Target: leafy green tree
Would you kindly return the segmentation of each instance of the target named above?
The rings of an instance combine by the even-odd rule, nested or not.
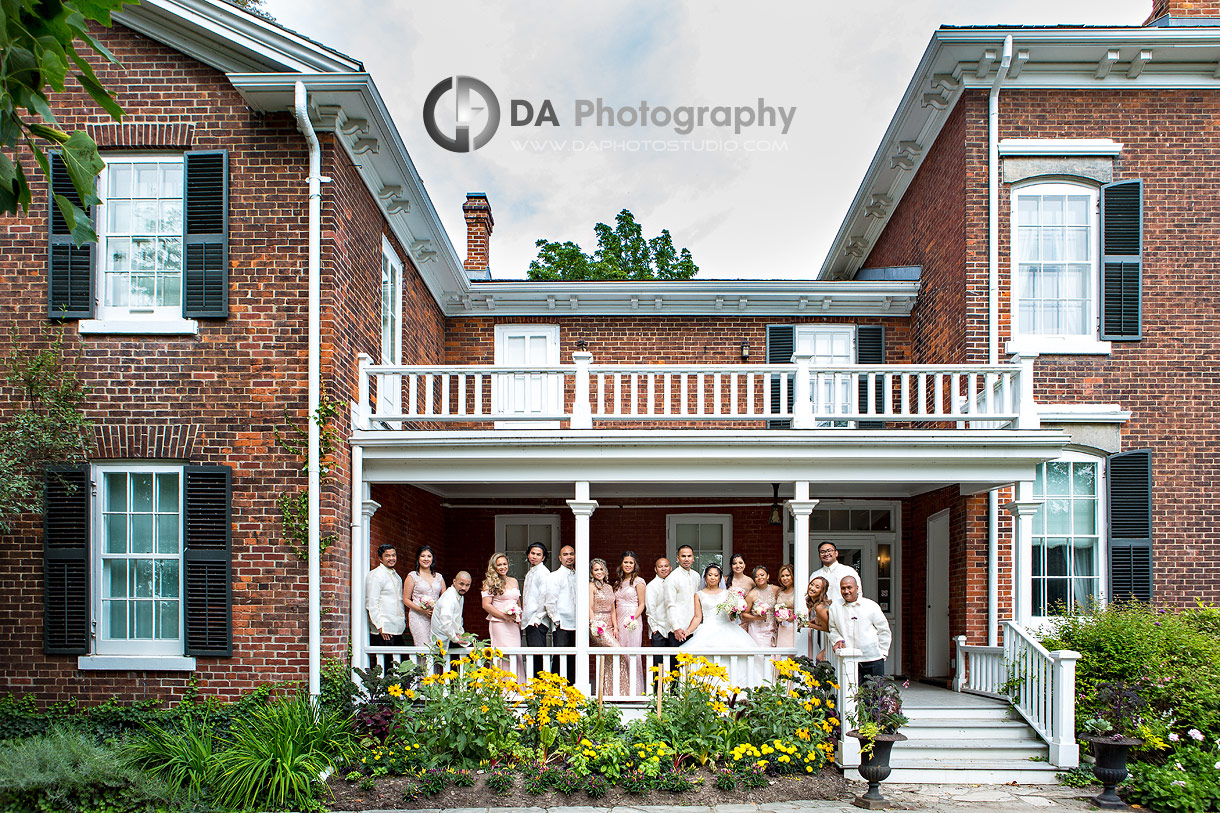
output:
[[[265,0],[227,0],[227,2],[242,8],[264,19],[274,22],[275,18],[268,12],[264,8]]]
[[[63,92],[69,73],[112,118],[120,120],[124,112],[99,81],[91,65],[78,53],[75,43],[78,39],[109,62],[117,64],[116,58],[87,32],[89,20],[110,26],[110,13],[135,0],[0,0],[0,195],[0,214],[28,212],[32,194],[18,153],[23,143],[48,179],[51,174],[45,144],[58,150],[82,206],[78,206],[61,193],[54,196],[77,245],[97,240],[86,208],[100,202],[95,192],[95,180],[103,166],[95,142],[82,130],[69,134],[60,129],[50,107],[48,91]]]
[[[529,264],[528,279],[541,281],[564,280],[683,280],[692,278],[699,270],[688,249],[676,250],[668,229],[651,239],[644,238],[641,226],[629,210],[624,209],[616,217],[615,228],[599,222],[594,227],[598,245],[592,256],[585,253],[576,243],[569,241],[562,243],[540,239],[535,243],[539,250],[538,257]]]
[[[46,327],[38,340],[48,339],[43,350],[34,354],[18,349],[18,337],[14,336],[9,344],[12,348],[3,359],[5,388],[0,397],[4,418],[0,425],[0,532],[9,532],[19,515],[42,512],[43,486],[47,467],[54,464],[84,462],[89,448],[93,425],[81,411],[89,391],[76,372],[65,364],[62,335],[52,336]]]

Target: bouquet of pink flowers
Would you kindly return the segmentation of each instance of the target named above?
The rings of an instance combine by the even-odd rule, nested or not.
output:
[[[592,636],[596,638],[601,638],[605,637],[607,630],[605,622],[597,619],[590,621],[590,631]]]
[[[751,609],[751,613],[765,618],[769,610],[769,606],[761,602],[755,602]]]
[[[508,607],[504,612],[511,620],[519,622],[522,613],[521,609],[518,605],[514,604]]]
[[[623,625],[624,629],[628,631],[636,631],[639,627],[639,621],[635,615],[631,615]]]
[[[795,613],[793,609],[789,607],[780,605],[775,610],[775,617],[777,621],[784,625],[791,624],[795,617]]]
[[[745,598],[739,591],[733,590],[728,590],[726,599],[716,606],[717,613],[725,613],[732,621],[739,621],[742,613],[746,610],[747,606]]]
[[[421,607],[426,611],[430,611],[434,609],[436,602],[432,599],[428,598],[424,598],[419,602]]]

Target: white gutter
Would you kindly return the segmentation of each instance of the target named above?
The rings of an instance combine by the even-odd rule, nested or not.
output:
[[[309,148],[308,203],[308,370],[307,374],[308,408],[308,646],[309,691],[312,698],[320,696],[320,523],[319,428],[315,419],[319,405],[320,381],[320,235],[321,203],[320,146],[308,114],[306,89],[302,82],[296,81],[294,89],[294,110],[298,127],[305,137]]]
[[[989,170],[989,278],[988,299],[989,315],[988,354],[989,364],[996,364],[998,355],[999,271],[998,233],[999,229],[999,161],[998,138],[999,113],[998,102],[1001,88],[1007,76],[1013,53],[1013,37],[1007,34],[1004,42],[1000,66],[989,93],[988,130]],[[988,494],[988,646],[996,646],[998,638],[998,601],[999,497],[998,490],[993,489]]]

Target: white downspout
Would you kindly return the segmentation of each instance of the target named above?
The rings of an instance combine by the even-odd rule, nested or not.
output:
[[[989,279],[988,302],[989,307],[988,364],[998,364],[999,268],[998,236],[999,226],[999,163],[998,148],[999,94],[1008,72],[1013,52],[1013,37],[1009,34],[1005,39],[999,68],[989,93],[988,129],[989,171]],[[988,493],[988,624],[987,642],[990,647],[998,644],[998,600],[999,498],[998,491],[994,489]]]
[[[294,111],[298,127],[306,139],[309,150],[308,200],[308,357],[307,387],[308,395],[308,653],[309,689],[311,697],[319,697],[321,688],[320,643],[320,487],[319,464],[320,433],[316,420],[320,397],[320,233],[321,203],[320,146],[308,114],[306,88],[300,80],[294,85]]]

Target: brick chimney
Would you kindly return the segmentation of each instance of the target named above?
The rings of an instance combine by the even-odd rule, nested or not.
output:
[[[468,193],[466,202],[462,207],[467,226],[467,257],[463,265],[472,279],[490,279],[489,263],[490,237],[494,227],[494,222],[486,194],[478,192]]]
[[[1220,18],[1220,0],[1153,0],[1151,15],[1143,25],[1149,25],[1163,17],[1168,16],[1174,18]]]

